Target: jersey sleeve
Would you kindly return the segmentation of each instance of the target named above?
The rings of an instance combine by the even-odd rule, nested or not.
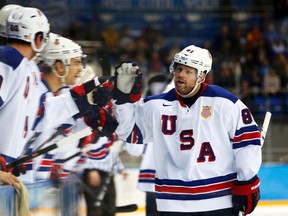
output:
[[[237,179],[240,181],[245,181],[249,180],[257,174],[260,168],[262,160],[261,141],[261,137],[259,128],[252,115],[248,108],[239,100],[238,100],[233,107],[229,117],[226,123],[226,125],[228,128],[230,138],[232,142],[232,146],[234,154],[235,160],[235,164],[237,172]]]
[[[131,103],[127,103],[120,105],[116,105],[114,102],[114,113],[116,118],[119,123],[119,125],[116,130],[117,135],[126,142],[131,143],[142,144],[147,142],[152,141],[152,122],[153,121],[149,120],[152,114],[148,111],[143,99],[137,102],[132,104]]]

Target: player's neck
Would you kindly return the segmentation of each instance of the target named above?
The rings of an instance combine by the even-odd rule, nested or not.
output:
[[[26,45],[14,43],[8,45],[14,48],[26,58],[30,60],[34,57],[36,53],[35,52],[30,45]]]
[[[180,96],[180,100],[189,107],[191,107],[200,96],[203,88],[203,85],[201,84],[199,84],[199,87],[193,96],[192,96],[188,98],[184,98]]]
[[[47,82],[51,91],[54,93],[58,91],[62,86],[61,82],[60,82],[59,78],[52,73],[48,73],[50,74],[46,74],[45,73],[44,78]]]

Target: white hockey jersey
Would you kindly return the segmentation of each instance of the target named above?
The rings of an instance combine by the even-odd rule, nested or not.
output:
[[[120,105],[114,104],[114,109],[119,125],[116,131],[119,137],[130,143],[138,142],[143,143],[153,142],[156,173],[155,174],[155,188],[157,204],[157,209],[161,211],[184,212],[195,212],[215,210],[232,207],[231,185],[234,180],[249,180],[258,173],[262,160],[261,156],[260,131],[249,110],[241,101],[232,94],[220,87],[212,85],[202,84],[203,88],[199,97],[191,107],[186,106],[180,99],[174,88],[166,93],[145,98],[134,104],[128,103]]]
[[[40,76],[39,70],[35,62],[27,59],[15,49],[9,46],[1,46],[0,49],[0,138],[0,153],[6,160],[9,163],[13,162],[16,158],[20,156],[27,141],[34,133],[32,130],[35,119],[38,113],[38,108],[40,100],[39,90]],[[46,97],[45,106],[45,114],[35,130],[42,131],[53,128],[62,123],[66,119],[78,113],[79,111],[71,96],[70,93],[56,97]]]
[[[73,169],[79,157],[75,157],[67,162],[63,163],[64,160],[74,154],[80,151],[78,147],[79,140],[75,140],[70,143],[60,147],[43,155],[34,158],[33,166],[34,173],[34,177],[35,181],[50,179],[51,169],[55,163],[61,165],[62,171],[58,178],[63,179],[68,177]],[[34,143],[34,150],[39,147],[57,131],[62,130],[61,134],[45,144],[42,148],[44,148],[78,131],[83,129],[87,126],[82,118],[75,121],[73,118],[68,118],[64,120],[62,124],[57,126],[57,128],[46,130],[38,137]],[[55,94],[52,93],[45,79],[41,79],[40,88],[42,93],[40,103],[38,115],[35,122],[34,127],[37,127],[37,124],[42,121],[42,117],[45,116],[44,101],[48,95],[52,97],[58,96],[69,92],[70,88],[68,85],[58,90],[59,91]]]

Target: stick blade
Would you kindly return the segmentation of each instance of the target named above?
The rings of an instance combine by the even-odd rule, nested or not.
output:
[[[137,211],[138,207],[137,204],[129,204],[131,205],[120,206],[116,207],[116,212],[119,213],[124,212],[122,213],[127,212],[132,212]]]

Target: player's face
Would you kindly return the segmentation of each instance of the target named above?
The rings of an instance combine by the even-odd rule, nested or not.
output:
[[[82,65],[82,63],[81,58],[72,58],[70,61],[69,72],[67,78],[66,76],[66,81],[67,85],[72,85],[76,84],[77,79],[79,79],[81,71],[83,70]]]
[[[174,75],[174,79],[175,87],[178,93],[179,93],[182,95],[186,95],[190,93],[194,87],[196,83],[197,77],[197,70],[194,68],[178,64],[173,73]]]

